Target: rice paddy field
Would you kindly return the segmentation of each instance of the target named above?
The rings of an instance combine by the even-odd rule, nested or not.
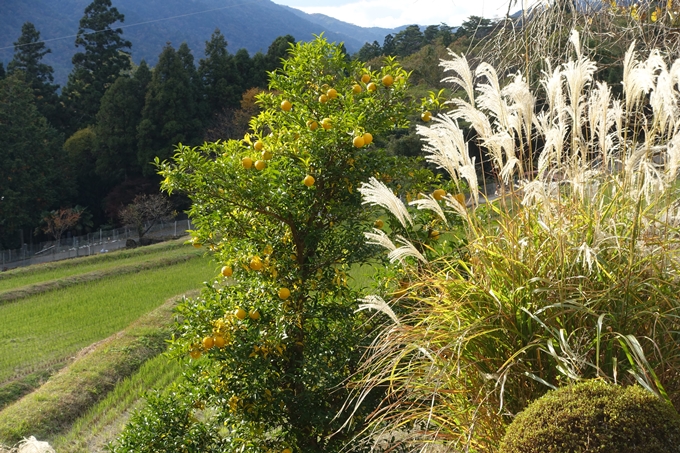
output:
[[[216,275],[216,267],[204,254],[180,240],[136,249],[18,269],[0,274],[0,444],[11,445],[21,437],[34,434],[21,428],[31,429],[31,420],[42,418],[50,424],[49,412],[56,410],[55,422],[41,431],[44,440],[59,442],[59,452],[82,451],[101,451],[105,442],[115,436],[129,413],[146,391],[163,388],[176,379],[180,366],[157,353],[162,349],[173,322],[172,308],[178,296],[196,291]],[[68,414],[68,421],[58,415],[70,401],[58,402],[61,392],[72,400],[81,392],[101,392],[106,388],[106,393],[80,403],[78,413]],[[92,388],[77,389],[83,373],[78,364],[84,360],[90,360]],[[120,362],[129,355],[135,363],[121,368]],[[101,373],[106,385],[100,386],[96,373]],[[43,388],[57,389],[48,394],[40,393]],[[117,376],[122,369],[126,375]],[[1,299],[4,294],[13,297]]]

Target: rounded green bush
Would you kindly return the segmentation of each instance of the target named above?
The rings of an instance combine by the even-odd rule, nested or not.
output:
[[[673,407],[639,386],[623,387],[593,380],[551,391],[531,404],[515,418],[509,426],[500,446],[500,453],[592,453],[667,453],[680,452],[680,417]]]

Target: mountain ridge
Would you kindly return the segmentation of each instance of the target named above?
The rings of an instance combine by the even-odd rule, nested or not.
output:
[[[187,42],[197,62],[203,57],[205,44],[215,29],[219,29],[227,40],[229,52],[233,54],[244,47],[251,55],[259,51],[266,52],[268,47],[277,37],[289,34],[299,41],[312,40],[314,35],[322,34],[331,41],[343,42],[349,53],[357,52],[365,42],[380,41],[389,33],[395,34],[404,27],[389,29],[360,27],[321,15],[313,15],[265,0],[144,0],[113,0],[113,6],[126,16],[123,24],[114,24],[113,28],[122,28],[124,38],[132,42],[132,59],[137,64],[144,58],[151,66],[155,64],[162,49],[168,42],[176,48],[183,42]],[[43,60],[55,69],[55,82],[63,86],[71,69],[71,57],[77,50],[74,41],[84,10],[91,0],[61,0],[57,3],[49,0],[4,0],[0,10],[0,60],[6,65],[12,59],[14,52],[13,44],[20,36],[23,22],[33,22],[51,52]]]

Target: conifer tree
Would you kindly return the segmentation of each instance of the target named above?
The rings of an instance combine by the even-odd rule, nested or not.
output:
[[[24,79],[24,72],[16,72],[0,80],[0,135],[2,142],[0,149],[0,248],[13,248],[19,246],[19,232],[27,229],[31,230],[39,223],[41,212],[53,208],[72,193],[61,149],[63,138],[38,111],[31,87]]]
[[[85,10],[75,42],[76,47],[82,47],[83,51],[76,53],[72,60],[74,67],[69,77],[65,92],[71,118],[70,130],[75,130],[94,123],[101,99],[108,87],[112,85],[119,76],[130,70],[131,66],[129,51],[132,43],[122,38],[123,29],[110,27],[115,23],[124,21],[124,16],[112,5],[110,0],[94,0]]]
[[[137,161],[137,129],[142,118],[142,112],[147,89],[151,78],[151,71],[143,59],[131,78],[120,76],[107,91],[102,98],[95,128],[96,141],[95,152],[95,172],[105,182],[111,185],[117,184],[125,180],[141,176],[141,169]]]
[[[11,74],[18,71],[24,72],[24,80],[30,87],[36,99],[37,110],[52,123],[54,123],[56,112],[57,97],[56,92],[59,86],[53,83],[53,68],[42,62],[43,57],[52,51],[41,41],[40,33],[31,22],[25,22],[22,27],[22,33],[18,40],[14,42],[15,50],[14,57],[8,65],[7,72]]]
[[[183,44],[177,52],[170,44],[164,48],[154,69],[152,78],[149,84],[144,107],[142,113],[142,120],[138,128],[138,153],[137,160],[145,175],[155,174],[155,170],[151,163],[156,156],[166,160],[171,156],[174,146],[180,143],[191,145],[198,143],[202,125],[199,116],[199,102],[195,78],[195,70],[191,71],[193,60],[187,45]]]
[[[234,57],[228,53],[226,40],[218,28],[212,35],[210,41],[206,41],[205,53],[206,58],[200,60],[198,72],[204,87],[204,93],[209,115],[212,116],[226,108],[233,108],[238,107],[242,92],[242,82],[236,67]]]

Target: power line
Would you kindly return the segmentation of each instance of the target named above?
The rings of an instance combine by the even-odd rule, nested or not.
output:
[[[133,24],[123,25],[115,28],[121,29],[126,28],[169,20],[195,15],[227,9],[245,5],[251,3],[258,1],[259,0],[253,0],[228,6],[197,12],[183,14],[170,17],[146,21]],[[4,50],[14,48],[27,46],[71,38],[77,37],[78,33],[74,35],[69,35],[56,38],[47,39],[31,43],[1,47],[0,50]],[[90,35],[110,31],[110,29],[104,29],[91,32],[83,33],[83,35]]]

